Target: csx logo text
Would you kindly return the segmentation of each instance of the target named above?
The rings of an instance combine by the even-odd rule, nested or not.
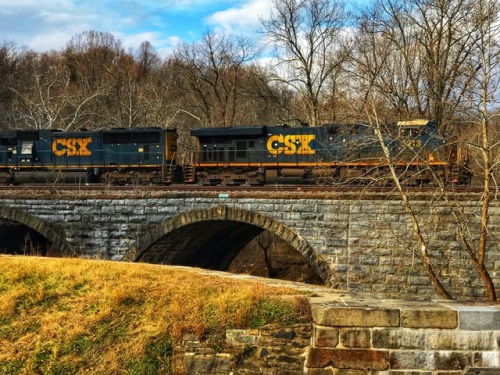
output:
[[[283,153],[287,155],[296,154],[313,154],[316,152],[309,145],[310,142],[315,139],[315,134],[308,134],[306,135],[274,135],[270,137],[267,142],[267,149],[271,154],[276,155]]]
[[[60,156],[66,155],[67,156],[87,156],[91,155],[91,151],[87,149],[88,144],[92,142],[92,138],[88,137],[89,138],[55,138],[52,143],[52,150],[55,155]]]

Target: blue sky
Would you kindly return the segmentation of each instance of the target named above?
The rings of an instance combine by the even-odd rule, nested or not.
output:
[[[45,0],[0,0],[0,44],[9,40],[19,45],[24,45],[37,51],[62,50],[71,37],[84,31],[93,30],[111,33],[120,40],[125,48],[135,50],[142,41],[149,40],[162,57],[166,57],[180,41],[191,42],[201,38],[202,33],[209,29],[230,33],[245,33],[254,35],[259,26],[259,16],[265,16],[270,13],[271,0],[225,0],[219,1],[201,0]]]

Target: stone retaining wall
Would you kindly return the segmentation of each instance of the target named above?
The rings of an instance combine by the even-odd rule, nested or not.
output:
[[[293,326],[271,326],[256,330],[227,330],[224,349],[217,354],[212,347],[187,335],[183,345],[176,350],[176,362],[179,373],[196,374],[278,374],[297,375],[301,374],[318,375],[461,375],[468,368],[475,368],[477,374],[500,375],[500,303],[420,302],[369,299],[344,293],[320,292],[318,297],[310,297],[313,323]]]
[[[462,374],[467,367],[495,367],[500,375],[500,304],[478,304],[455,302],[408,302],[397,300],[366,300],[349,297],[326,302],[312,302],[312,308],[314,324],[313,338],[306,365],[310,370],[309,374],[334,374],[338,370],[357,370],[356,375],[378,372],[405,375],[414,374],[428,375],[433,374]]]

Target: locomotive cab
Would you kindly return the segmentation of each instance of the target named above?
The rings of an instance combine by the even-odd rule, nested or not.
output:
[[[409,121],[401,121],[397,123],[397,140],[399,143],[397,150],[397,160],[409,162],[415,161],[433,163],[445,159],[443,155],[445,140],[438,135],[437,130],[437,125],[435,122],[426,120],[413,120]]]
[[[401,165],[408,165],[402,174],[402,179],[410,184],[426,185],[434,181],[436,177],[440,178],[445,184],[449,179],[449,163],[446,156],[446,141],[438,134],[436,122],[422,119],[407,121],[401,121],[397,123],[397,135],[394,150],[394,160]]]

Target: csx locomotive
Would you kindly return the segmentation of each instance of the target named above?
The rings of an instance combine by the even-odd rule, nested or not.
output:
[[[172,129],[146,128],[67,132],[49,130],[31,131],[0,131],[0,181],[6,183],[40,182],[55,181],[118,184],[150,184],[195,183],[206,185],[263,185],[270,181],[302,181],[332,183],[361,184],[374,182],[383,185],[390,183],[387,167],[389,162],[395,167],[401,181],[407,185],[429,185],[437,176],[447,183],[470,184],[471,174],[468,168],[469,159],[467,149],[459,147],[453,142],[448,142],[437,134],[436,122],[423,120],[400,122],[384,130],[383,137],[384,149],[370,126],[365,124],[327,125],[321,127],[249,126],[222,128],[203,128],[191,130],[191,135],[196,139],[197,151],[189,155],[177,153],[177,133]]]
[[[383,143],[388,153],[385,153],[380,140],[375,136],[373,127],[366,124],[337,124],[318,127],[304,127],[300,128],[283,126],[278,127],[258,126],[246,127],[194,129],[190,133],[199,140],[199,151],[194,164],[196,171],[196,179],[200,184],[211,185],[223,184],[230,185],[248,184],[253,185],[264,185],[266,181],[279,179],[302,180],[329,183],[364,184],[373,183],[379,185],[391,184],[391,179],[387,167],[389,162],[393,165],[402,183],[406,185],[426,185],[439,178],[445,183],[470,184],[471,174],[468,168],[469,156],[466,148],[459,147],[453,142],[448,142],[437,134],[437,123],[425,120],[401,121],[393,126],[388,126],[383,133]]]
[[[65,132],[49,130],[29,131],[0,131],[0,181],[5,183],[48,182],[59,181],[68,183],[85,182],[104,182],[112,184],[141,183],[167,184],[172,182],[173,173],[176,169],[175,160],[177,136],[175,130],[145,128],[143,129],[117,129],[113,130]]]

